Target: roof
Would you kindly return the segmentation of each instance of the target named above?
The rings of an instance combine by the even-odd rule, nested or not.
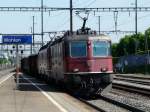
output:
[[[63,41],[63,40],[67,41],[76,40],[85,40],[83,41],[90,40],[104,40],[111,41],[111,38],[108,36],[101,34],[102,35],[97,35],[95,31],[90,31],[86,33],[81,33],[83,32],[80,33],[79,31],[75,32],[73,32],[72,36],[71,34],[68,30],[64,35],[64,36],[58,38],[53,41],[51,41],[45,45],[46,46],[41,47],[39,51],[43,50],[44,49],[49,48],[47,47],[51,45],[52,46]]]
[[[70,41],[73,40],[104,40],[111,41],[111,38],[109,36],[103,35],[71,35],[73,36],[68,36],[66,39]]]

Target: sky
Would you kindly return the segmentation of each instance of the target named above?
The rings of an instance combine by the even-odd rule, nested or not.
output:
[[[41,30],[41,21],[40,12],[0,12],[0,33],[27,33],[31,33],[32,21],[32,17],[35,16],[35,32],[40,34]],[[56,12],[52,12],[48,13],[48,12],[44,13],[44,31],[60,31],[69,30],[69,12],[67,11],[60,11]],[[84,8],[93,7],[132,7],[136,6],[134,4],[135,0],[83,0],[73,0],[73,7],[80,7]],[[92,12],[89,14],[89,18],[87,23],[87,27],[89,27],[93,29],[94,30],[98,30],[98,20],[97,16],[101,16],[101,30],[106,31],[111,31],[115,29],[114,26],[114,13],[112,12],[98,13],[97,12],[95,16]],[[135,13],[131,13],[129,14],[128,12],[124,13],[119,12],[118,15],[118,25],[117,29],[120,30],[134,31],[135,29]],[[41,0],[2,0],[4,1],[0,1],[0,7],[28,7],[32,6],[39,7],[41,6]],[[138,32],[143,32],[148,28],[150,27],[150,12],[139,12],[138,15]],[[44,0],[44,7],[69,7],[69,0]],[[77,16],[76,16],[74,12],[74,27],[73,25],[74,30],[79,29],[82,25],[82,20]],[[113,43],[119,42],[120,38],[122,38],[125,34],[119,35],[121,34],[111,34],[109,35],[111,38]],[[138,0],[138,6],[141,7],[149,7],[150,5],[150,1],[146,0]],[[41,39],[39,36],[35,36],[37,41],[41,41]],[[49,40],[48,34],[47,36],[46,34],[44,40]]]

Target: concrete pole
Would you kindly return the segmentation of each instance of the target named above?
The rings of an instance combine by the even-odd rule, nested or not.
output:
[[[136,36],[138,32],[137,29],[137,0],[135,0],[135,30]]]
[[[19,86],[19,56],[18,43],[16,46],[16,82],[17,86],[16,84],[18,90]]]
[[[41,35],[42,43],[42,47],[44,45],[43,34],[44,29],[43,31],[44,27],[43,29],[44,25],[43,27],[44,20],[43,22],[44,19],[43,16],[44,18],[43,11],[43,0],[41,0]]]
[[[72,0],[70,0],[70,29],[71,35],[73,32],[73,7]]]
[[[101,23],[101,19],[99,15],[98,18],[99,28],[99,36],[100,34],[101,29],[100,28],[101,28],[101,24],[99,23]]]

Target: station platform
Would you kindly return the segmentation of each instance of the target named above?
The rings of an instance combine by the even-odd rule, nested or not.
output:
[[[18,89],[16,86],[16,81],[14,75],[14,73],[7,73],[7,74],[1,77],[0,78],[0,112],[96,112],[96,110],[83,103],[76,99],[66,93],[61,92],[57,90],[49,85],[48,85],[43,82],[38,80],[33,77],[20,73],[19,82],[20,83]]]

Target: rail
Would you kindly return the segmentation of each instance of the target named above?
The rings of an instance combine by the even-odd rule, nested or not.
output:
[[[124,77],[119,76],[115,76],[113,82],[113,88],[125,90],[126,91],[139,93],[145,95],[150,95],[150,89],[149,85],[150,87],[150,82],[149,77],[143,77],[139,76],[141,77],[137,76],[138,77],[134,76],[135,77],[131,76],[127,77],[129,76],[122,76]]]
[[[116,107],[120,107],[127,110],[134,112],[144,112],[144,111],[138,108],[132,106],[118,101],[110,98],[106,96],[102,95],[98,95],[94,96],[96,97],[93,101],[96,99],[99,100],[103,100],[107,102],[112,104],[113,105],[118,106]],[[89,101],[81,98],[79,98],[79,100],[88,105],[101,112],[107,112],[107,110],[106,109],[102,109],[102,108],[93,104],[89,102],[87,102]],[[92,101],[91,99],[90,101]]]

